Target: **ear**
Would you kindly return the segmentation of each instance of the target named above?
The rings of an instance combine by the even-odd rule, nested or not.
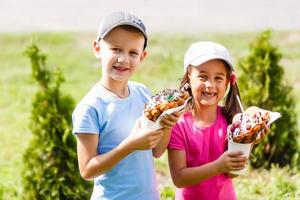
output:
[[[231,86],[231,83],[228,79],[226,82],[226,91],[227,89],[228,88]]]
[[[100,42],[95,40],[93,43],[93,48],[95,57],[99,59],[101,58],[100,49]]]
[[[141,55],[140,58],[141,63],[146,57],[148,54],[149,53],[145,50],[144,50]]]
[[[186,70],[186,73],[189,80],[190,80],[191,69],[190,65]]]

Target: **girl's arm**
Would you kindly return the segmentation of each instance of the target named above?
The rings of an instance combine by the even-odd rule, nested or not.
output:
[[[182,113],[183,112],[174,112],[174,113],[162,119],[161,124],[163,127],[163,132],[164,132],[159,142],[156,147],[154,147],[152,151],[155,158],[158,158],[162,156],[165,151],[170,140],[172,127],[175,125]]]
[[[168,153],[169,164],[171,176],[174,183],[178,188],[186,187],[188,186],[197,184],[204,180],[208,179],[214,176],[234,170],[238,170],[243,169],[248,159],[244,156],[242,156],[242,152],[224,152],[218,159],[214,161],[200,166],[194,167],[186,167],[186,152],[182,150],[170,150],[169,148]]]
[[[154,148],[157,144],[163,134],[163,130],[153,131],[145,131],[140,128],[140,123],[137,123],[129,137],[124,140],[117,146],[109,152],[102,154],[97,154],[97,148],[99,136],[95,134],[78,134],[77,139],[77,151],[79,166],[80,173],[83,178],[87,180],[90,180],[106,172],[111,169],[130,153],[136,150],[145,150]]]
[[[171,129],[164,129],[166,128],[162,129],[163,130],[163,134],[159,142],[156,147],[155,146],[152,150],[152,153],[155,158],[158,158],[162,156],[165,151],[170,139],[171,133]]]

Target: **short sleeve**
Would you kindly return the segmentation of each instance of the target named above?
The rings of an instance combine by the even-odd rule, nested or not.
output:
[[[145,85],[141,84],[140,85],[139,89],[141,93],[142,98],[143,96],[144,102],[148,102],[152,95],[150,91]]]
[[[183,150],[185,150],[185,136],[184,138],[183,133],[180,129],[179,125],[177,124],[172,128],[171,137],[168,145],[168,149]]]
[[[78,104],[73,112],[72,116],[73,130],[73,134],[84,133],[86,133],[99,134],[100,130],[99,121],[98,115],[96,110],[92,107],[88,105],[82,104]]]

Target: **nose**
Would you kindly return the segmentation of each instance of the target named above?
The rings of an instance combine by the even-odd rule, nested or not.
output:
[[[209,88],[213,87],[213,84],[211,80],[207,80],[205,83],[205,85],[208,89]]]
[[[118,57],[117,61],[121,63],[128,63],[129,61],[128,56],[124,53],[122,53],[118,55]]]

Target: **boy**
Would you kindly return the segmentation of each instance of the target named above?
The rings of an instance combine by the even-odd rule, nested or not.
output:
[[[77,147],[79,167],[81,176],[87,180],[94,179],[94,189],[91,199],[111,199],[132,200],[136,199],[151,200],[159,199],[152,156],[157,157],[161,156],[167,146],[170,136],[171,127],[175,124],[181,113],[175,113],[163,119],[161,124],[165,128],[155,131],[143,130],[140,126],[140,122],[139,117],[143,114],[144,105],[147,101],[145,94],[150,95],[149,90],[142,84],[129,81],[129,79],[134,73],[147,54],[145,49],[147,45],[147,36],[145,27],[142,21],[132,14],[120,11],[112,13],[104,18],[101,23],[99,33],[96,41],[94,41],[94,50],[95,56],[101,60],[102,70],[102,75],[101,79],[88,93],[76,107],[73,113],[73,133],[77,135]]]

